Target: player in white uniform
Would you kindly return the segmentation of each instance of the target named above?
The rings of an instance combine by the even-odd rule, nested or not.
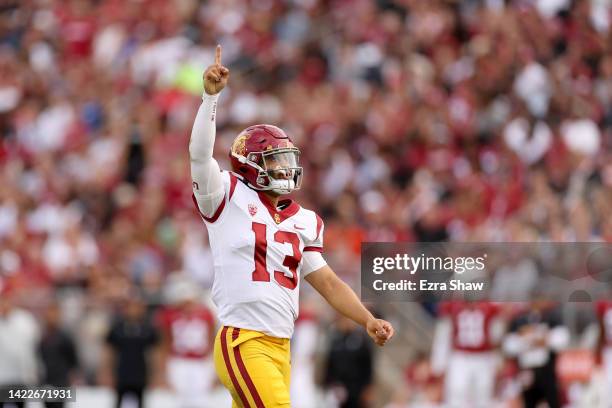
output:
[[[201,216],[208,229],[214,260],[213,300],[217,306],[222,327],[217,335],[214,352],[215,366],[221,381],[231,393],[235,407],[290,407],[289,387],[290,367],[289,342],[298,313],[300,276],[304,277],[338,312],[363,326],[378,345],[383,345],[394,335],[391,324],[375,317],[365,308],[351,288],[338,278],[322,257],[324,228],[322,220],[312,211],[303,208],[293,201],[279,198],[301,187],[302,169],[298,165],[299,151],[281,129],[270,125],[255,125],[244,130],[234,140],[230,154],[233,172],[221,171],[212,154],[215,136],[215,116],[219,92],[226,86],[230,71],[221,64],[221,47],[217,46],[215,62],[204,73],[204,95],[194,123],[189,147],[194,199]]]

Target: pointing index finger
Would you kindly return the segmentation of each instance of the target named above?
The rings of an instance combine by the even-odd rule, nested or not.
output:
[[[218,44],[216,47],[215,58],[215,64],[219,66],[221,65],[221,45]]]

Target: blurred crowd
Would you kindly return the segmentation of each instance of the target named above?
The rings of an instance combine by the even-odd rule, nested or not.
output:
[[[84,382],[98,383],[104,340],[119,304],[136,292],[152,310],[163,304],[166,283],[176,270],[206,288],[212,283],[212,263],[205,230],[192,206],[187,148],[191,126],[202,92],[202,70],[214,60],[214,45],[223,44],[224,64],[231,69],[229,86],[219,98],[216,156],[223,168],[229,168],[227,156],[233,136],[250,124],[265,122],[283,127],[299,147],[306,180],[295,198],[305,207],[315,209],[326,222],[326,259],[346,281],[357,283],[361,241],[612,241],[612,14],[610,0],[209,0],[0,0],[0,291],[39,316],[58,297],[62,324],[75,338]]]

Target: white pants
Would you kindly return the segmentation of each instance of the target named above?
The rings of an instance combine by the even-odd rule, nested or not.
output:
[[[293,408],[317,408],[317,390],[314,379],[315,379],[315,368],[313,362],[297,358],[292,361],[291,382],[291,399]]]
[[[602,364],[603,370],[605,374],[605,379],[609,390],[612,390],[612,346],[605,346],[602,351]]]
[[[468,353],[470,352],[453,351],[450,358],[447,372],[445,378],[445,396],[446,406],[456,408],[472,408],[491,407],[494,395],[495,380],[498,363],[498,358],[495,352]]]
[[[169,359],[167,369],[168,382],[176,393],[182,408],[188,408],[195,407],[199,408],[203,407],[211,394],[215,377],[214,366],[211,358],[203,359],[185,358],[173,357]]]

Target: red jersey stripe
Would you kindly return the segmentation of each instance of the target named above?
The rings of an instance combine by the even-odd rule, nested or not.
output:
[[[197,200],[194,193],[192,193],[192,199],[197,210],[200,216],[206,221],[210,223],[214,223],[217,220],[221,214],[225,206],[225,195],[223,198],[217,209],[211,218],[204,215],[201,211],[197,202]]]
[[[238,179],[236,175],[232,173],[228,173],[230,174],[230,182],[229,199],[230,201],[234,193],[235,188],[237,184]]]
[[[308,246],[303,248],[304,253],[306,251],[323,252],[323,248],[321,247],[312,246]]]

